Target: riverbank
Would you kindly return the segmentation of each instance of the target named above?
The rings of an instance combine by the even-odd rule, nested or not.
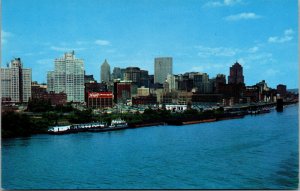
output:
[[[180,113],[173,113],[167,110],[158,110],[146,109],[143,114],[139,113],[131,114],[130,113],[124,114],[105,114],[96,116],[91,113],[91,111],[78,111],[67,114],[47,113],[32,113],[29,115],[22,113],[13,113],[11,112],[2,114],[2,138],[8,138],[29,136],[35,134],[43,134],[48,133],[49,126],[70,125],[75,123],[79,124],[84,123],[90,123],[96,121],[104,122],[110,124],[111,120],[118,118],[124,119],[128,124],[128,128],[137,128],[162,125],[187,125],[192,124],[213,122],[222,120],[226,120],[242,118],[247,114],[251,114],[250,110],[253,111],[253,109],[257,110],[261,108],[270,107],[275,105],[265,104],[265,105],[242,107],[234,107],[226,111],[221,107],[217,109],[200,112],[194,109],[190,109]],[[78,131],[72,131],[72,133],[85,132],[78,129]],[[286,105],[293,104],[295,103],[286,103]],[[258,114],[261,112],[253,112]],[[110,132],[110,129],[106,130]]]

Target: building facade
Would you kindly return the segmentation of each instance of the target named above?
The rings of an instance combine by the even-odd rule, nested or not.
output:
[[[110,77],[111,73],[110,70],[110,66],[107,61],[106,58],[104,62],[101,66],[101,82],[106,82],[106,83],[110,82],[111,76]]]
[[[89,92],[88,95],[87,107],[92,108],[111,108],[113,105],[113,93],[111,92]]]
[[[10,64],[8,68],[1,68],[1,87],[2,99],[8,100],[12,102],[16,102],[20,103],[27,102],[31,96],[31,89],[32,73],[31,69],[27,69],[23,68],[23,65],[20,58],[16,58],[10,62]]]
[[[230,75],[228,77],[228,83],[231,84],[237,84],[244,83],[243,68],[237,61],[231,68],[230,66]]]
[[[48,85],[47,90],[48,92],[52,91],[56,93],[60,93],[63,92],[67,94],[67,101],[80,102],[84,102],[84,60],[75,58],[75,54],[73,50],[71,53],[65,53],[64,57],[62,58],[58,58],[54,60],[55,67],[54,71],[52,71],[48,72],[47,77],[47,83]]]
[[[161,57],[159,58],[155,58],[154,69],[154,83],[158,83],[162,84],[164,83],[166,79],[168,74],[173,74],[173,70],[172,65],[173,65],[173,61],[172,57]]]

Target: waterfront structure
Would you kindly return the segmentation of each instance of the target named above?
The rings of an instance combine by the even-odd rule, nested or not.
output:
[[[87,107],[92,108],[111,108],[113,105],[113,93],[111,92],[88,92],[88,94]]]
[[[243,68],[237,61],[231,68],[230,66],[230,75],[228,77],[228,83],[231,84],[237,84],[244,83]]]
[[[280,84],[278,85],[277,86],[277,93],[280,94],[280,97],[285,97],[287,93],[287,90],[286,85]]]
[[[106,82],[106,83],[110,82],[111,76],[110,78],[111,73],[110,70],[110,66],[107,61],[106,58],[104,62],[101,66],[101,82]]]
[[[28,101],[31,96],[31,91],[32,73],[31,69],[23,68],[23,63],[22,63],[20,58],[15,58],[15,59],[11,61],[9,67],[7,68],[1,68],[1,94],[2,100],[6,100],[12,102],[19,103],[28,102]]]
[[[173,65],[173,61],[172,57],[161,57],[159,58],[155,58],[154,69],[154,83],[159,83],[163,84],[164,83],[166,79],[168,74],[173,74],[173,70],[172,65]]]
[[[52,91],[56,93],[60,93],[63,92],[67,94],[67,101],[80,102],[84,102],[84,60],[75,58],[75,54],[73,50],[72,52],[64,54],[64,57],[55,59],[54,61],[55,67],[54,71],[52,71],[48,72],[47,77],[47,85],[48,83],[47,91],[50,92]]]

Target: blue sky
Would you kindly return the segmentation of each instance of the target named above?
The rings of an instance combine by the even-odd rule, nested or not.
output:
[[[298,38],[297,9],[297,0],[140,0],[2,0],[2,27],[1,32],[2,66],[15,57],[21,57],[25,67],[32,68],[32,79],[41,82],[46,82],[46,72],[54,69],[54,59],[63,56],[64,52],[75,50],[76,57],[84,59],[86,74],[93,74],[96,80],[100,80],[100,66],[106,58],[112,67],[123,67],[136,66],[148,70],[152,75],[154,70],[154,57],[169,56],[173,57],[173,73],[177,74],[192,71],[209,73],[210,78],[219,73],[229,75],[229,68],[237,59],[244,68],[245,81],[247,85],[252,85],[264,79],[272,88],[281,83],[285,84],[290,88],[297,88],[299,71],[298,64]]]

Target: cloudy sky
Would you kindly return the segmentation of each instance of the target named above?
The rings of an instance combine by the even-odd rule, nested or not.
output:
[[[23,61],[25,67],[32,68],[32,79],[41,82],[46,82],[46,72],[54,69],[54,59],[63,56],[64,52],[75,50],[76,57],[84,59],[86,74],[93,74],[96,80],[100,80],[100,66],[106,58],[112,67],[122,67],[137,66],[153,74],[154,68],[154,58],[161,56],[173,56],[173,73],[177,74],[192,71],[208,73],[211,78],[220,73],[228,75],[230,66],[237,61],[244,67],[245,81],[247,85],[252,85],[264,79],[272,88],[281,83],[285,84],[290,88],[298,88],[298,47],[297,0],[139,0],[2,0],[2,27],[1,31],[2,67],[13,58],[20,57]]]

